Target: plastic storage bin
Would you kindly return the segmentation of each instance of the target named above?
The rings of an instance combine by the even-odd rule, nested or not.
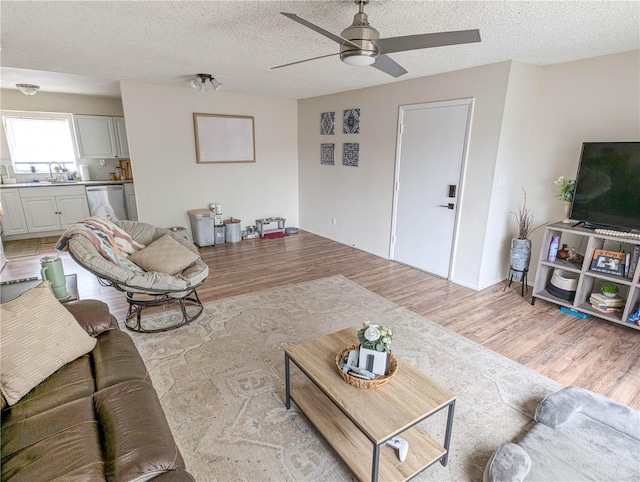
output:
[[[215,226],[214,228],[214,232],[215,244],[221,244],[225,243],[225,226],[223,225],[221,226]]]
[[[214,227],[214,214],[212,211],[205,209],[199,209],[195,210],[189,210],[188,214],[190,218],[191,228],[195,244],[199,247],[206,246],[211,246],[215,244]]]

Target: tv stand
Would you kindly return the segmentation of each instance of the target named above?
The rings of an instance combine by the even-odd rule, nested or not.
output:
[[[627,252],[632,253],[636,247],[640,247],[640,238],[619,236],[636,233],[621,233],[613,231],[614,235],[606,233],[610,230],[594,230],[581,227],[573,227],[560,222],[545,226],[545,230],[534,283],[531,305],[539,298],[552,303],[634,329],[640,330],[640,326],[628,321],[629,316],[640,307],[640,261],[631,278],[601,273],[589,270],[595,249],[604,249],[607,242],[606,250],[621,251],[618,247],[612,249],[611,244],[620,245]],[[618,286],[621,296],[627,300],[623,311],[619,313],[604,313],[593,307],[589,301],[592,292],[598,292],[603,283],[612,283]],[[552,295],[547,288],[555,268],[578,275],[578,283],[574,300],[568,301]],[[562,259],[548,261],[549,247],[554,236],[561,236],[560,242],[579,249],[584,259],[578,264]]]

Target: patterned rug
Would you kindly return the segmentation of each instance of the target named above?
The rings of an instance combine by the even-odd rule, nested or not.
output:
[[[204,314],[192,324],[174,331],[156,334],[131,333],[145,361],[188,469],[198,481],[244,480],[259,481],[351,481],[355,477],[294,404],[288,412],[284,406],[284,348],[311,339],[351,326],[359,328],[365,320],[394,327],[393,350],[403,362],[412,364],[457,395],[449,464],[445,468],[438,463],[427,469],[414,480],[480,481],[488,458],[501,443],[513,440],[530,424],[537,404],[548,394],[561,388],[559,384],[383,298],[340,276],[327,278],[230,298],[206,304]],[[443,440],[446,414],[440,413],[421,425],[438,441]],[[161,324],[172,316],[170,312],[154,315]],[[336,383],[345,383],[336,372]]]

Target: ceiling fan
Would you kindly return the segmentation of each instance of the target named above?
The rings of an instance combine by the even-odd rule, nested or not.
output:
[[[340,54],[341,61],[349,65],[358,66],[370,65],[394,77],[398,77],[407,73],[405,69],[386,55],[391,53],[419,49],[477,42],[481,42],[479,30],[467,30],[433,33],[386,38],[380,38],[379,32],[369,24],[367,14],[364,13],[364,6],[368,4],[370,0],[353,0],[359,8],[352,24],[339,35],[333,33],[295,14],[280,12],[285,16],[311,29],[340,44],[340,52],[321,56],[273,67],[275,69]]]

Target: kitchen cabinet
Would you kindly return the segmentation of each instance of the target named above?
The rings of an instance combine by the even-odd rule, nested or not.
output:
[[[129,220],[138,221],[137,204],[136,205],[135,189],[133,183],[124,183],[124,189],[126,202],[127,214]]]
[[[73,115],[79,157],[86,159],[121,158],[129,158],[129,152],[124,117],[99,116],[89,115]]]
[[[0,192],[0,197],[4,213],[2,217],[2,222],[3,234],[6,236],[22,234],[28,233],[26,220],[20,198],[19,189],[7,189],[3,188]]]
[[[124,117],[113,117],[115,135],[116,147],[116,158],[128,158],[130,157]]]
[[[84,186],[55,186],[57,187],[24,188],[19,190],[28,232],[33,233],[64,230],[69,226],[90,216],[89,208]]]

